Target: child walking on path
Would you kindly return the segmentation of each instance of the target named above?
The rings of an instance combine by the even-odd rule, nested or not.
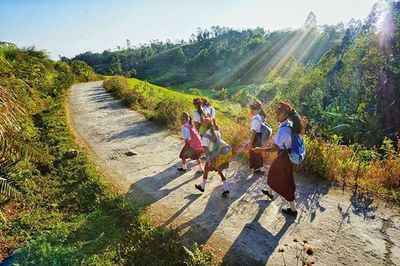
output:
[[[180,171],[185,172],[187,171],[187,167],[186,163],[187,159],[196,160],[196,164],[198,167],[198,172],[203,172],[202,166],[201,164],[200,157],[202,153],[201,141],[200,136],[197,131],[192,124],[192,121],[190,116],[187,112],[183,112],[180,118],[180,121],[182,125],[181,133],[181,137],[185,142],[185,144],[181,151],[179,156],[182,161],[182,166],[176,170]]]
[[[264,163],[264,157],[263,153],[258,153],[254,152],[253,148],[257,147],[261,147],[261,137],[262,139],[261,126],[262,122],[265,120],[266,114],[262,107],[262,103],[258,100],[254,100],[254,101],[250,106],[250,111],[252,116],[251,125],[251,133],[250,142],[248,143],[248,147],[250,155],[250,168],[253,169],[254,173],[258,173],[265,174],[262,168]]]
[[[254,151],[259,153],[264,152],[270,152],[277,151],[278,155],[271,165],[268,174],[268,188],[261,191],[273,200],[273,191],[275,191],[289,202],[290,207],[282,210],[282,212],[293,216],[297,216],[297,212],[295,204],[295,192],[296,188],[293,173],[293,165],[289,158],[289,152],[292,146],[292,138],[291,140],[292,131],[297,134],[301,134],[303,131],[303,123],[298,113],[287,103],[281,101],[275,111],[276,119],[280,124],[279,129],[271,147],[263,148],[254,148]]]
[[[212,121],[214,128],[218,130],[218,127],[216,121],[216,113],[215,109],[206,98],[201,98],[203,110],[204,110],[206,114],[208,114]]]
[[[204,121],[208,129],[202,138],[202,144],[203,150],[206,155],[207,161],[206,160],[202,183],[198,185],[196,183],[195,188],[204,193],[209,172],[212,171],[218,172],[223,182],[224,189],[221,195],[225,196],[229,194],[229,185],[227,180],[223,173],[223,169],[217,166],[213,165],[212,158],[212,153],[214,146],[218,140],[221,140],[221,136],[220,132],[215,129],[213,125],[212,120],[209,118]]]

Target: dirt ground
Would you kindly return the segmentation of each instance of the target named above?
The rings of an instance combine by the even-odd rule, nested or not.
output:
[[[201,175],[196,174],[194,168],[183,175],[176,170],[180,165],[178,156],[183,144],[178,137],[147,121],[141,114],[127,108],[103,89],[100,81],[75,85],[71,89],[67,108],[73,132],[102,172],[117,186],[134,198],[145,204],[150,204],[150,213],[155,223],[165,226],[177,228],[188,244],[195,241],[231,265],[296,265],[296,254],[300,254],[304,239],[309,243],[305,245],[315,248],[315,253],[311,256],[301,254],[317,265],[400,265],[400,214],[398,209],[378,201],[365,195],[343,191],[317,179],[296,175],[299,216],[295,219],[282,215],[280,209],[287,206],[285,202],[280,196],[271,201],[260,192],[267,182],[264,176],[252,174],[247,166],[234,162],[227,173],[231,191],[230,195],[225,198],[221,196],[222,182],[217,174],[211,174],[204,193],[198,192],[193,186],[201,181]],[[278,248],[284,248],[284,253],[278,252]],[[137,155],[128,155],[129,151]],[[300,243],[293,242],[296,238]]]

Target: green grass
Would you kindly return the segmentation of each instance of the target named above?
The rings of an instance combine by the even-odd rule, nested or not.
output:
[[[140,263],[162,265],[182,264],[186,262],[193,265],[205,265],[210,263],[210,257],[203,255],[196,246],[189,253],[181,244],[176,232],[153,226],[143,213],[143,207],[112,192],[82,151],[76,159],[66,160],[63,154],[70,148],[78,148],[69,132],[63,107],[65,94],[55,100],[53,104],[35,116],[35,130],[40,132],[40,141],[44,149],[51,159],[45,164],[36,165],[28,159],[17,165],[18,171],[14,179],[21,181],[24,198],[22,202],[10,202],[5,208],[13,206],[17,212],[6,224],[1,223],[0,230],[3,246],[1,251],[7,253],[17,248],[22,247],[15,257],[15,263],[21,265],[72,265],[76,264],[93,265],[136,264]]]
[[[305,138],[308,151],[305,161],[297,168],[301,172],[333,181],[352,188],[356,183],[355,177],[358,176],[358,188],[383,196],[390,200],[398,200],[400,193],[400,181],[397,176],[400,169],[400,155],[394,150],[387,151],[394,156],[383,159],[378,157],[370,161],[365,162],[358,155],[362,153],[377,153],[376,151],[364,149],[358,145],[345,146],[340,144],[340,138],[336,136],[331,139],[325,139],[311,134]],[[192,104],[192,99],[199,96],[185,94],[135,79],[126,79],[122,77],[114,77],[104,82],[105,87],[133,108],[143,113],[150,119],[161,125],[178,130],[180,126],[178,119],[179,115],[185,111],[192,112],[194,108]],[[242,145],[249,137],[249,111],[236,104],[225,101],[212,100],[212,105],[217,109],[217,121],[223,138],[231,144],[235,151],[241,150]],[[273,116],[273,102],[266,106],[268,122],[277,130],[278,125]],[[359,163],[362,167],[357,171]]]
[[[193,100],[198,95],[191,95],[171,90],[136,79],[132,78],[128,79],[121,77],[114,77],[104,82],[106,89],[114,93],[117,97],[121,99],[128,105],[144,114],[149,119],[162,126],[165,126],[177,131],[181,128],[179,118],[182,112],[189,112],[190,114],[194,111]],[[217,111],[216,117],[217,123],[220,129],[223,138],[233,145],[234,150],[238,150],[245,140],[242,138],[248,134],[247,126],[249,115],[247,110],[243,110],[239,104],[210,100]]]

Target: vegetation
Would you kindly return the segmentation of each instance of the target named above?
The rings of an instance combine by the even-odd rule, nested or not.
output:
[[[93,67],[97,73],[108,75],[123,75],[129,77],[136,77],[157,84],[188,89],[192,87],[197,87],[201,89],[220,88],[235,85],[258,83],[265,81],[265,73],[272,69],[280,59],[278,55],[285,54],[293,57],[303,64],[316,63],[322,56],[326,52],[338,42],[344,34],[345,30],[344,25],[329,26],[325,25],[320,32],[315,27],[315,15],[311,13],[303,29],[270,32],[261,28],[241,30],[236,30],[225,27],[214,26],[209,29],[198,28],[196,33],[187,41],[182,40],[178,43],[156,41],[134,48],[127,39],[125,50],[120,47],[114,52],[107,50],[101,53],[86,52],[76,56],[72,59],[84,61]]]
[[[354,186],[358,189],[374,192],[378,195],[395,200],[400,199],[400,180],[398,174],[400,170],[400,154],[394,147],[391,141],[387,139],[380,150],[367,149],[358,144],[347,146],[341,145],[341,138],[335,135],[330,139],[326,139],[310,131],[306,137],[307,149],[307,157],[298,170],[310,174],[314,174],[320,177],[348,186]],[[133,108],[143,113],[150,119],[161,125],[169,127],[176,130],[180,128],[179,115],[184,111],[193,110],[192,99],[197,96],[185,94],[170,90],[135,79],[129,79],[122,77],[113,77],[103,82],[106,89],[114,94]],[[217,122],[222,134],[223,138],[233,145],[235,152],[242,152],[243,142],[249,134],[248,129],[249,120],[248,111],[236,105],[236,111],[226,102],[215,101],[211,104],[217,109]],[[273,112],[274,103],[267,105],[269,115]],[[278,127],[271,116],[267,119],[272,122],[274,129]]]
[[[399,1],[389,0],[376,4],[364,22],[352,20],[345,24],[317,26],[315,14],[310,13],[302,29],[270,32],[260,28],[239,31],[216,26],[208,30],[199,29],[188,42],[171,43],[155,42],[138,47],[127,46],[116,51],[105,51],[100,54],[84,53],[74,57],[86,62],[100,73],[111,73],[111,58],[120,58],[122,72],[117,74],[128,76],[126,72],[134,67],[136,73],[134,76],[162,86],[173,86],[177,89],[193,93],[192,86],[201,89],[202,95],[211,96],[216,99],[234,101],[245,107],[254,96],[265,102],[275,102],[283,98],[296,106],[308,119],[308,125],[324,138],[328,139],[334,134],[340,136],[342,144],[360,143],[369,148],[380,148],[385,138],[389,138],[397,148],[397,135],[400,129],[399,47],[400,11]]]
[[[199,265],[209,265],[211,258],[202,254],[196,245],[190,250],[184,248],[178,239],[176,232],[152,226],[144,214],[144,209],[136,203],[118,196],[111,191],[83,153],[74,158],[68,158],[64,155],[72,148],[78,149],[68,129],[63,106],[66,92],[72,83],[98,79],[93,71],[83,62],[64,63],[51,61],[45,53],[31,49],[20,49],[9,43],[0,43],[0,50],[0,104],[0,152],[0,201],[1,218],[0,227],[0,261],[19,247],[18,251],[13,257],[13,263],[20,265],[67,265],[84,264],[171,265],[176,264]]]
[[[168,127],[175,130],[181,127],[179,119],[182,112],[193,110],[193,99],[199,96],[185,94],[171,90],[142,81],[133,78],[129,79],[122,77],[113,77],[103,82],[105,88],[123,100],[126,104],[139,111],[145,114],[146,117],[159,125]],[[247,135],[247,127],[244,122],[247,121],[247,112],[241,108],[239,104],[224,103],[217,101],[212,101],[213,105],[217,111],[217,122],[225,139],[234,144],[234,150],[240,150],[243,144],[243,133]]]

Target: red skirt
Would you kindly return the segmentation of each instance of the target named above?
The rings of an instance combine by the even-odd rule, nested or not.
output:
[[[202,153],[202,150],[195,151],[197,150],[192,149],[188,143],[185,143],[185,145],[182,149],[180,153],[179,158],[184,159],[188,159],[197,160],[201,157]]]
[[[205,164],[204,168],[206,172],[213,171],[217,172],[220,171],[220,170],[213,167],[212,166],[210,161],[208,159]]]
[[[257,153],[251,150],[250,151],[250,168],[258,169],[259,168],[263,167],[264,160],[264,156],[263,153]],[[261,133],[257,133],[252,144],[252,148],[259,147],[261,147]]]
[[[293,165],[290,161],[287,151],[283,150],[278,150],[278,156],[272,163],[269,170],[268,175],[268,180],[267,182],[271,189],[275,191],[284,198],[288,201],[295,201],[295,190],[296,190],[293,173]]]

